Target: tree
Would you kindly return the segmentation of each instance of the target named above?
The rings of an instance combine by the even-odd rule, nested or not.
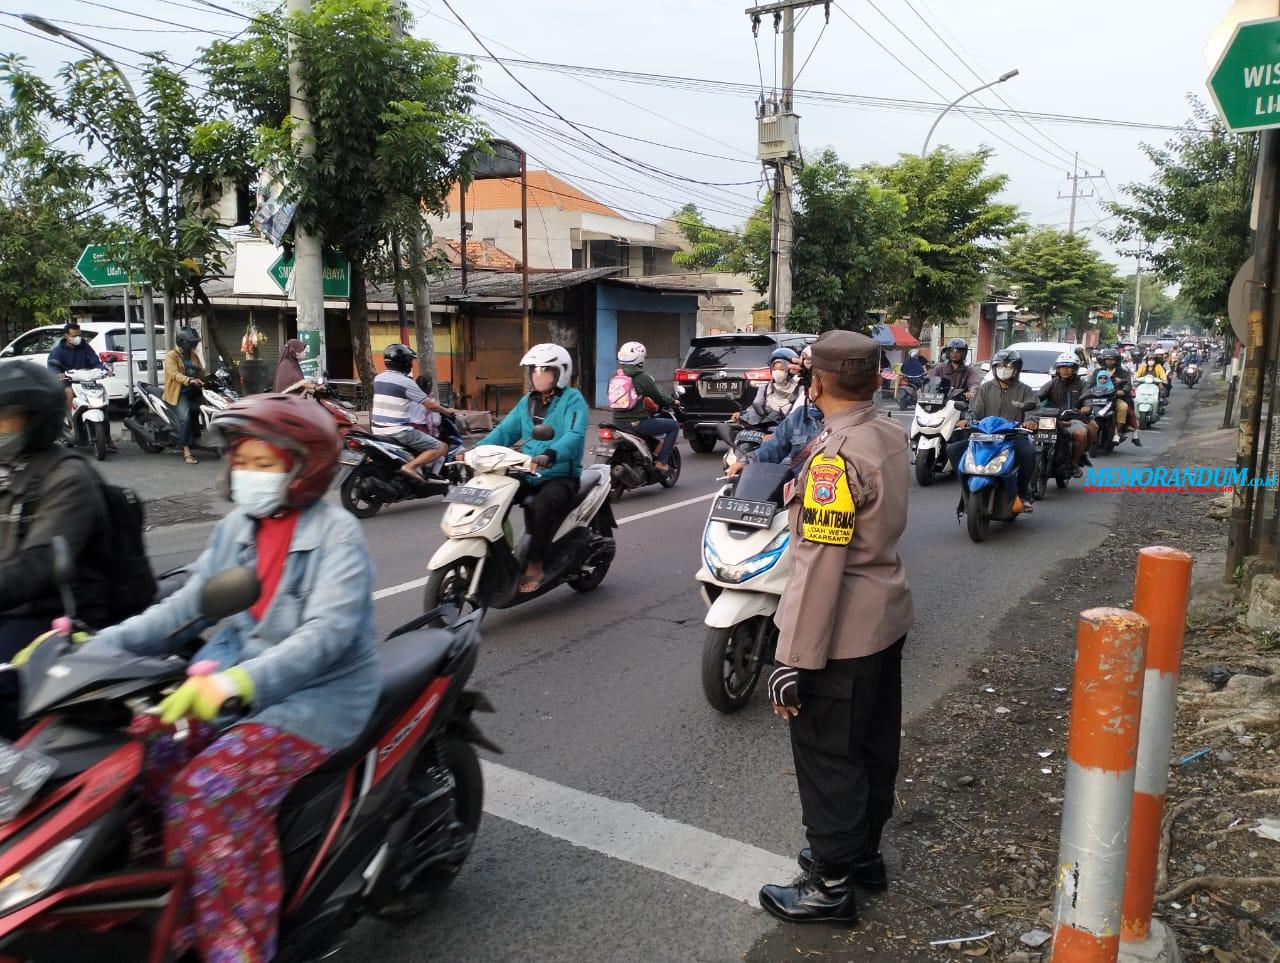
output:
[[[890,293],[899,314],[907,316],[911,333],[918,338],[924,326],[945,323],[968,315],[970,306],[982,290],[987,271],[1002,241],[1025,230],[1016,206],[995,201],[1007,183],[1007,175],[985,173],[991,153],[987,148],[972,154],[959,154],[940,148],[923,158],[906,154],[894,165],[871,168],[877,181],[906,199],[906,212],[903,227],[910,239],[911,256],[907,273]]]
[[[236,106],[243,122],[258,125],[258,161],[281,172],[298,197],[297,222],[347,257],[351,264],[350,318],[358,372],[368,392],[373,378],[365,284],[367,280],[395,280],[406,268],[393,263],[387,238],[396,237],[407,250],[425,212],[442,214],[450,186],[466,172],[467,150],[484,132],[471,113],[474,71],[455,57],[443,55],[428,40],[398,35],[392,0],[317,0],[311,12],[282,19],[279,11],[259,15],[259,19],[277,19],[237,41],[214,45],[205,61],[213,89],[222,91]],[[275,113],[288,102],[284,71],[254,74],[260,64],[288,63],[287,34],[295,37],[302,66],[302,79],[316,131],[314,156],[307,157],[292,141],[290,120]],[[410,264],[409,271],[426,271],[424,264]]]
[[[727,271],[741,244],[741,235],[736,232],[717,228],[707,223],[701,212],[695,204],[689,202],[669,216],[692,247],[690,251],[676,251],[672,258],[674,265],[695,271],[714,272]]]
[[[1002,254],[997,270],[997,279],[1016,298],[1019,308],[1038,315],[1043,329],[1062,316],[1070,318],[1079,335],[1084,333],[1090,310],[1110,308],[1122,291],[1122,284],[1111,264],[1103,260],[1082,235],[1072,235],[1053,228],[1043,227],[1010,239]]]
[[[71,302],[82,289],[71,268],[99,228],[92,197],[94,171],[74,154],[53,147],[40,124],[6,107],[0,111],[0,331],[14,333],[29,326],[68,319]]]
[[[893,290],[905,275],[909,263],[908,240],[903,227],[907,204],[902,196],[874,180],[867,172],[853,169],[828,149],[803,167],[797,176],[798,204],[793,216],[795,229],[793,304],[787,323],[790,330],[823,331],[836,328],[864,331],[869,327],[868,311],[890,302]]]
[[[1139,334],[1149,326],[1151,331],[1158,331],[1169,325],[1182,314],[1174,299],[1165,292],[1163,283],[1157,275],[1144,272],[1141,276],[1141,294],[1139,306],[1137,295],[1137,274],[1130,274],[1123,279],[1124,289],[1120,299],[1124,315],[1125,328],[1137,321]],[[1135,305],[1140,312],[1140,318],[1134,318]]]
[[[1191,96],[1192,118],[1162,149],[1143,144],[1143,149],[1156,170],[1151,182],[1126,184],[1121,190],[1131,201],[1107,205],[1121,223],[1109,235],[1114,241],[1152,247],[1151,264],[1165,283],[1179,286],[1180,297],[1199,314],[1224,319],[1231,282],[1250,251],[1250,204],[1257,147],[1256,134],[1232,134],[1212,110]]]

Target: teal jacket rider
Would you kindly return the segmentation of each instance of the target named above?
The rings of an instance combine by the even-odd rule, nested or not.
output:
[[[538,476],[530,479],[529,483],[536,486],[550,478],[563,477],[577,478],[581,472],[589,420],[589,409],[583,395],[574,388],[558,389],[541,422],[551,427],[556,436],[547,442],[531,439],[534,423],[530,408],[531,394],[522,399],[497,427],[481,440],[480,444],[509,446],[523,439],[528,439],[521,449],[524,454],[534,457],[549,451],[554,453],[554,463],[539,470]]]

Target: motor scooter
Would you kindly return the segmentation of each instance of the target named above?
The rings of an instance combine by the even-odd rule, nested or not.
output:
[[[178,445],[182,434],[178,421],[178,408],[163,401],[163,391],[150,383],[138,382],[135,387],[138,396],[124,422],[139,447],[147,453],[156,454]],[[224,367],[207,376],[196,393],[196,438],[200,438],[206,433],[214,417],[239,399],[239,394],[231,388],[231,374]]]
[[[38,647],[20,673],[20,713],[31,727],[17,744],[0,743],[5,788],[0,802],[0,959],[41,961],[78,959],[167,960],[189,880],[182,868],[169,866],[160,843],[160,818],[144,792],[146,744],[130,725],[157,714],[159,700],[187,678],[184,658],[152,658],[71,646],[74,606],[67,575],[70,553],[64,540],[54,548],[67,615],[56,622],[57,635]],[[483,786],[475,745],[500,753],[477,729],[471,714],[493,709],[483,694],[465,688],[478,659],[479,616],[446,625],[434,611],[394,631],[379,649],[380,698],[367,724],[350,742],[292,788],[282,803],[277,825],[284,869],[276,963],[322,960],[362,916],[399,914],[410,901],[417,912],[429,910],[462,868],[471,850],[481,821]],[[174,638],[249,608],[261,590],[252,568],[217,573],[201,587],[201,616],[175,631]],[[188,729],[180,723],[174,738],[184,738]]]
[[[426,610],[442,607],[447,611],[509,607],[537,598],[564,583],[577,592],[590,592],[601,584],[616,554],[615,523],[609,502],[611,475],[608,465],[588,465],[582,470],[578,490],[566,517],[553,536],[541,585],[535,592],[518,591],[527,564],[528,536],[516,541],[510,521],[511,512],[535,494],[527,483],[537,474],[531,459],[520,452],[522,441],[510,448],[484,444],[460,454],[460,461],[471,477],[450,491],[441,527],[447,539],[428,562],[429,576],[423,597]],[[554,429],[544,424],[534,427],[530,438],[542,441],[554,438]]]
[[[1138,424],[1141,429],[1148,429],[1159,420],[1164,410],[1164,404],[1161,396],[1160,383],[1154,375],[1149,374],[1137,379],[1135,390],[1135,401]]]
[[[72,388],[71,406],[64,422],[63,441],[69,447],[93,447],[97,461],[105,460],[110,444],[110,422],[107,411],[108,397],[106,386],[101,383],[101,379],[110,376],[112,371],[100,368],[65,371],[64,377]]]
[[[898,382],[897,401],[900,410],[904,411],[909,410],[917,404],[918,396],[925,383],[925,375],[907,376],[899,374]]]
[[[463,452],[463,440],[453,418],[442,415],[438,439],[447,447],[447,453],[420,470],[420,480],[411,479],[400,469],[415,458],[414,453],[390,437],[368,433],[361,427],[350,428],[344,435],[344,447],[339,457],[342,474],[339,484],[340,500],[344,507],[358,518],[368,518],[377,514],[387,505],[445,494],[451,488],[451,480],[444,467]],[[425,426],[418,426],[419,430],[426,431]]]
[[[680,476],[681,458],[678,446],[673,447],[666,474],[656,468],[657,453],[661,446],[661,438],[639,434],[633,427],[606,422],[598,426],[598,443],[592,451],[602,465],[608,465],[612,481],[611,498],[616,504],[627,491],[656,484],[668,489],[674,487]],[[659,409],[653,416],[674,419],[678,425],[682,419],[670,410]]]
[[[968,438],[968,447],[958,468],[962,483],[962,495],[956,514],[965,516],[968,534],[973,542],[982,542],[988,537],[991,520],[1014,522],[1018,516],[1012,509],[1017,495],[1018,472],[1012,436],[1031,433],[1017,424],[997,416],[990,416],[976,423]],[[1033,400],[1023,403],[1023,411],[1033,410],[1036,404]]]
[[[1184,367],[1182,373],[1182,379],[1185,386],[1192,389],[1199,381],[1201,375],[1199,363],[1189,362]]]
[[[751,452],[738,450],[739,460],[749,460],[742,470],[713,501],[702,537],[702,566],[696,576],[707,611],[704,621],[708,628],[701,665],[701,681],[705,697],[712,707],[725,714],[746,706],[755,688],[764,666],[772,662],[779,633],[772,619],[789,575],[787,551],[789,543],[788,516],[783,503],[783,490],[792,473],[788,465],[749,461]]]
[[[937,476],[954,469],[948,458],[948,445],[956,430],[956,426],[969,407],[962,389],[951,387],[949,379],[941,377],[930,377],[919,393],[914,416],[910,430],[910,443],[918,483],[923,486],[930,486]]]

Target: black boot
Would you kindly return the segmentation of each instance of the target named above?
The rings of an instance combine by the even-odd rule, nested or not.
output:
[[[761,888],[759,899],[761,906],[772,915],[783,922],[801,923],[814,922],[832,922],[856,927],[858,921],[855,892],[847,874],[837,881],[826,879],[820,869],[814,868],[800,875],[789,885],[767,885]]]
[[[884,824],[873,822],[868,825],[867,836],[862,852],[854,862],[849,876],[855,885],[870,892],[884,892],[888,887],[888,880],[886,868],[879,850]],[[799,854],[798,863],[801,869],[806,872],[811,871],[813,865],[812,850],[806,846]]]

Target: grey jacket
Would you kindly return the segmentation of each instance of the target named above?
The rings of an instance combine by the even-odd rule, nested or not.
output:
[[[373,567],[359,521],[338,507],[322,501],[305,510],[300,517],[277,591],[259,623],[245,611],[227,620],[223,628],[197,654],[194,661],[211,659],[225,669],[237,665],[249,674],[254,689],[249,721],[274,726],[335,751],[359,735],[379,699],[380,681],[374,632],[372,592]],[[102,631],[87,646],[113,646],[138,655],[167,655],[197,635],[200,624],[171,638],[171,634],[198,615],[201,587],[211,575],[239,565],[256,565],[255,520],[236,508],[215,527],[208,547],[194,564],[192,577],[180,591],[120,625]]]

